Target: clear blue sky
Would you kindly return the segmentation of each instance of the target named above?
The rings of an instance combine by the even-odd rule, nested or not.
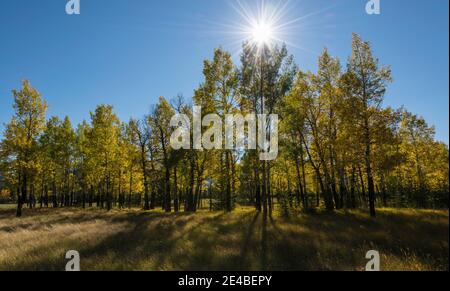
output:
[[[11,90],[20,87],[21,79],[29,79],[49,103],[48,115],[69,115],[75,124],[87,118],[98,103],[112,104],[121,119],[126,120],[130,117],[142,117],[159,96],[172,97],[181,92],[189,98],[202,79],[202,60],[211,57],[214,48],[220,46],[231,51],[237,60],[239,51],[238,38],[230,33],[233,29],[231,23],[243,23],[242,19],[234,8],[236,1],[230,0],[81,0],[81,15],[69,16],[65,14],[66,0],[0,0],[0,131],[10,118],[12,101]],[[381,15],[368,16],[365,12],[366,0],[291,0],[286,13],[286,20],[302,17],[286,36],[289,49],[302,69],[315,71],[317,55],[325,46],[344,62],[351,51],[351,32],[357,32],[365,39],[371,41],[376,55],[382,63],[391,65],[395,81],[389,88],[384,104],[396,107],[403,105],[409,110],[420,115],[437,128],[437,138],[449,144],[449,30],[449,0],[381,0]],[[250,5],[258,0],[250,0]]]

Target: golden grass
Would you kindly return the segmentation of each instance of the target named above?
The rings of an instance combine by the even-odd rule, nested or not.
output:
[[[81,269],[86,270],[363,270],[366,263],[365,255],[368,250],[378,250],[381,255],[381,266],[383,270],[448,270],[449,222],[449,211],[437,211],[402,209],[380,209],[377,219],[372,219],[360,211],[339,211],[333,214],[323,213],[303,215],[287,220],[277,217],[265,219],[251,208],[240,207],[231,213],[201,211],[195,214],[166,214],[159,212],[144,212],[139,210],[113,211],[69,209],[47,209],[25,210],[24,218],[14,218],[14,209],[0,206],[0,270],[64,270],[66,250],[79,250],[81,257]]]

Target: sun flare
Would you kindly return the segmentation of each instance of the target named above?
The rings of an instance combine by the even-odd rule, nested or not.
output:
[[[288,10],[286,4],[283,4],[274,2],[270,4],[265,1],[258,1],[255,6],[249,5],[249,2],[237,0],[238,6],[235,10],[241,15],[243,22],[237,27],[241,27],[243,34],[243,40],[253,46],[260,52],[266,49],[271,49],[277,44],[285,42],[285,35],[282,33],[285,32],[286,24],[285,20],[289,18],[285,15]]]
[[[274,32],[273,28],[270,24],[266,23],[263,21],[258,21],[251,29],[251,38],[253,42],[259,46],[266,45],[267,45],[272,41],[273,41],[274,36]]]

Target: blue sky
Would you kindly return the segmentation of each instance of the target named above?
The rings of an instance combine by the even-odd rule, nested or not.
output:
[[[231,52],[238,62],[240,36],[236,35],[233,26],[245,22],[236,9],[237,1],[231,0],[81,0],[81,15],[68,16],[65,12],[66,0],[0,0],[0,131],[12,115],[12,89],[20,87],[21,80],[28,78],[50,104],[48,115],[69,116],[75,124],[89,118],[89,113],[100,103],[112,104],[121,119],[144,116],[161,95],[170,98],[180,93],[189,98],[202,79],[202,61],[212,56],[214,47],[221,46]],[[351,33],[356,32],[372,43],[375,54],[383,64],[391,65],[395,82],[390,86],[384,104],[396,107],[403,105],[409,110],[422,116],[437,129],[437,139],[449,143],[449,30],[449,0],[381,0],[381,15],[368,15],[365,11],[366,0],[291,0],[284,14],[286,21],[301,18],[282,35],[301,69],[316,70],[317,55],[325,46],[345,63],[351,48]],[[242,1],[253,6],[258,0]],[[267,5],[275,5],[277,1],[266,0]]]

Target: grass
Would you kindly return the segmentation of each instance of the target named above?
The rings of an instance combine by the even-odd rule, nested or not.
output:
[[[15,204],[0,204],[0,210],[14,209],[18,206]]]
[[[380,209],[377,219],[372,219],[360,211],[340,211],[333,214],[321,213],[304,215],[286,220],[277,216],[265,219],[251,208],[241,207],[230,213],[200,211],[196,214],[166,214],[159,212],[145,212],[138,210],[114,211],[69,209],[47,209],[25,210],[24,218],[15,218],[13,207],[0,207],[0,270],[65,270],[65,252],[73,249],[80,252],[82,270],[303,270],[364,270],[366,262],[365,253],[372,249],[380,251],[382,270],[448,270],[449,250],[449,213],[444,211]]]

